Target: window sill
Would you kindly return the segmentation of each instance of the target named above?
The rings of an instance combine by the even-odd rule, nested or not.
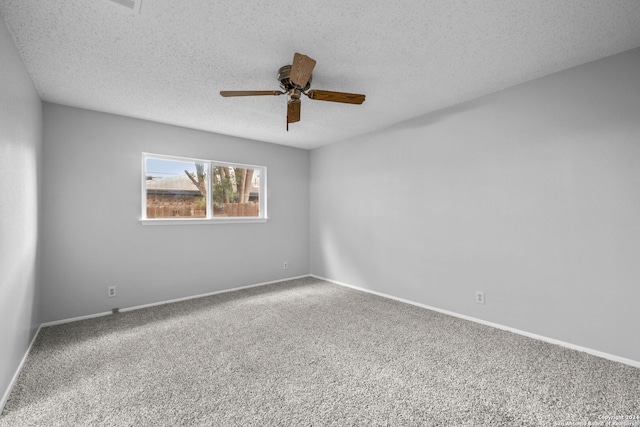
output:
[[[208,219],[200,218],[196,219],[192,218],[169,218],[147,219],[140,219],[140,223],[143,225],[154,225],[152,226],[161,225],[200,225],[219,224],[242,223],[265,223],[270,219],[268,218],[232,217],[234,218],[224,218]]]

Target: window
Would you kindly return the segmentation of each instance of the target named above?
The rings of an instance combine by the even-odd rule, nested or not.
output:
[[[253,222],[266,220],[266,167],[259,166],[143,153],[142,220],[146,223],[165,223],[172,220],[176,222]]]

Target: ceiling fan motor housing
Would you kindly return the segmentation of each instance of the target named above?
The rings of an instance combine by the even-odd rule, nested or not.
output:
[[[303,88],[297,85],[290,81],[291,65],[285,65],[280,68],[278,72],[278,80],[280,81],[280,85],[285,91],[289,92],[294,89],[302,91],[306,91],[310,88],[312,77],[310,74],[309,80]]]

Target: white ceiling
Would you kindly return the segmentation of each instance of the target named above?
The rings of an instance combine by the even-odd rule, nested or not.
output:
[[[46,101],[303,148],[312,148],[343,140],[567,68],[640,46],[640,0],[456,0],[438,1],[314,0],[282,1],[142,0],[140,14],[110,0],[0,0],[0,9],[42,99]],[[317,60],[311,88],[367,94],[366,102],[361,106],[315,101],[303,97],[302,120],[285,131],[286,97],[221,98],[219,90],[259,90],[278,89],[277,68],[290,62],[296,50]]]

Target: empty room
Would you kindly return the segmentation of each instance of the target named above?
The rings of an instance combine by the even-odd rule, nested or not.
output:
[[[327,426],[640,426],[640,4],[637,0],[356,2],[233,2],[145,0],[0,0],[0,426]]]

